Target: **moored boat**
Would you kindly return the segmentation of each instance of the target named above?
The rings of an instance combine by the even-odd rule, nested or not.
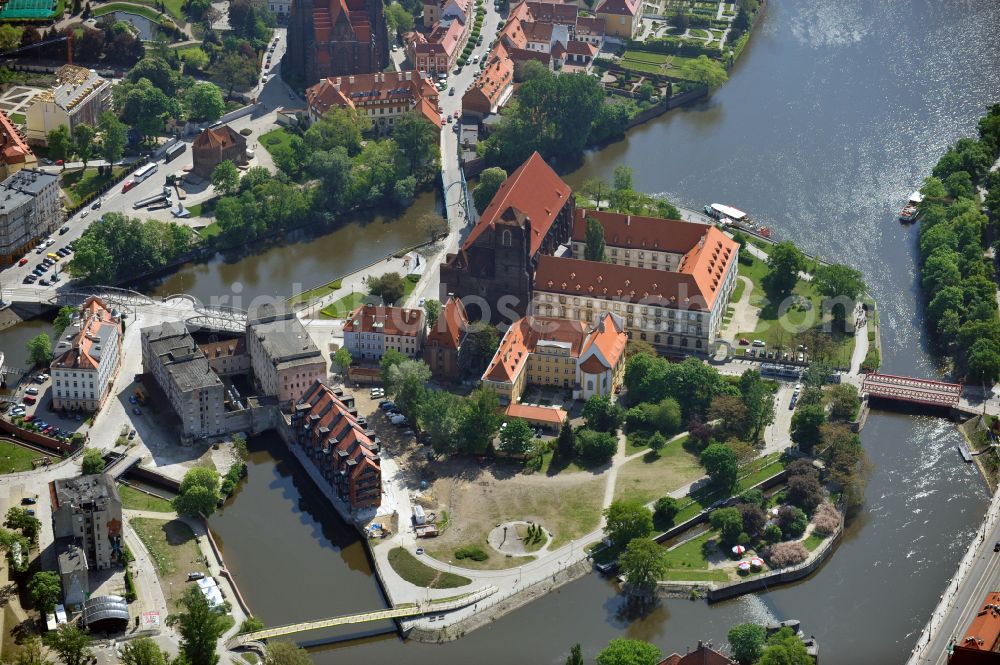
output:
[[[910,196],[907,202],[899,213],[898,221],[905,223],[910,223],[916,221],[920,213],[919,206],[923,199],[923,195],[918,191],[914,191]]]

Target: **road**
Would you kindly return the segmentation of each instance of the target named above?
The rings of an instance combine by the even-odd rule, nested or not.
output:
[[[412,307],[422,299],[436,299],[440,297],[440,266],[448,253],[456,252],[461,242],[473,226],[465,216],[465,202],[461,185],[462,175],[458,154],[458,135],[453,122],[442,127],[440,143],[442,179],[445,195],[445,208],[449,226],[449,234],[442,243],[438,254],[430,260],[431,267],[427,270],[425,276],[411,294],[406,304]],[[467,64],[458,75],[452,72],[448,80],[449,88],[439,96],[439,106],[443,117],[454,117],[456,110],[461,115],[461,100],[464,93],[474,82],[479,72],[479,65]],[[483,45],[474,47],[471,58],[478,57],[480,65],[489,50],[489,44],[504,19],[493,7],[492,3],[486,2],[484,6],[486,14],[481,31]]]
[[[181,139],[188,147],[181,156],[168,163],[162,158],[153,161],[160,167],[153,175],[126,192],[121,192],[121,186],[116,186],[106,193],[98,210],[86,206],[66,220],[67,232],[52,234],[53,244],[44,250],[27,253],[27,265],[11,265],[0,272],[0,282],[5,292],[14,285],[34,292],[54,295],[57,289],[68,290],[66,276],[54,286],[42,286],[37,282],[32,285],[24,284],[24,278],[31,273],[48,252],[55,252],[81,236],[88,227],[107,212],[118,212],[133,216],[176,221],[202,227],[206,221],[202,218],[173,219],[169,208],[157,211],[135,210],[134,202],[160,192],[166,184],[167,176],[191,165],[190,145],[197,136],[193,135]],[[256,152],[250,165],[260,165],[275,170],[269,154],[257,144],[257,137],[275,127],[277,109],[284,106],[304,108],[306,103],[290,89],[280,77],[278,64],[286,49],[286,29],[280,27],[274,31],[279,43],[272,57],[272,66],[252,92],[263,106],[259,111],[227,123],[237,131],[251,129],[247,145]],[[199,185],[185,185],[187,196],[184,203],[189,206],[215,196],[213,188],[207,182]],[[61,167],[49,166],[42,169],[57,174]],[[48,280],[54,272],[54,267],[42,276]],[[65,264],[72,256],[60,260],[60,265]],[[91,161],[92,166],[104,162]]]

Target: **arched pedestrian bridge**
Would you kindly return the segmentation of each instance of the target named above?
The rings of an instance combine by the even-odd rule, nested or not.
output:
[[[232,637],[227,643],[227,648],[233,649],[249,646],[256,642],[321,629],[339,626],[360,624],[388,619],[399,619],[451,611],[472,605],[497,592],[497,587],[490,586],[477,591],[445,602],[434,602],[405,605],[387,609],[284,625]]]

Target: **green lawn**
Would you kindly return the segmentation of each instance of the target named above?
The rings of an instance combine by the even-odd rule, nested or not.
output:
[[[23,113],[11,113],[9,117],[12,122],[16,124],[26,124],[26,118]]]
[[[804,544],[807,550],[811,552],[815,550],[815,549],[827,538],[816,533],[812,533],[805,539]]]
[[[190,527],[178,519],[167,521],[144,518],[133,518],[130,523],[155,563],[161,586],[167,596],[168,606],[172,613],[178,608],[177,601],[185,590],[188,572],[205,571],[205,562]],[[140,580],[136,583],[143,584],[145,580]]]
[[[368,294],[358,291],[354,291],[321,309],[320,314],[321,318],[331,318],[336,319],[344,317],[363,303]],[[416,286],[415,282],[404,276],[404,293],[399,302],[400,303],[404,302],[408,296],[412,293]]]
[[[767,297],[763,284],[768,268],[765,261],[747,253],[741,254],[741,260],[738,264],[738,275],[749,278],[754,285],[750,295],[750,304],[761,307],[756,329],[737,331],[736,337],[765,339],[771,346],[780,344],[787,349],[792,343],[794,335],[811,327],[821,325],[820,317],[829,322],[833,316],[828,312],[823,312],[823,298],[810,281],[800,279],[791,293],[808,301],[808,306],[784,306],[779,299]],[[830,337],[832,342],[826,354],[826,361],[842,366],[849,364],[853,352],[855,340],[853,335],[835,331]],[[742,280],[738,280],[734,292],[734,302],[738,293],[742,294]],[[784,316],[778,316],[781,309],[785,310]],[[748,258],[750,263],[743,263]]]
[[[173,512],[173,508],[169,501],[146,493],[125,485],[119,484],[118,490],[122,503],[123,508],[127,509],[160,512]]]
[[[85,169],[79,169],[63,172],[60,177],[60,186],[72,206],[78,206],[89,197],[96,194],[102,187],[117,180],[123,172],[123,167],[113,167],[111,175],[99,175],[97,167],[89,167]]]
[[[691,70],[690,66],[696,58],[674,55],[671,61],[671,68],[665,72],[670,76],[676,78],[684,79],[690,81],[698,81],[698,77],[696,73]]]
[[[671,569],[688,569],[707,570],[708,564],[705,555],[706,548],[713,547],[707,543],[714,538],[714,532],[708,531],[699,536],[693,538],[670,550],[666,554],[667,567]]]
[[[162,13],[151,7],[140,4],[135,4],[123,2],[113,2],[94,9],[92,14],[96,17],[115,12],[126,12],[142,16],[154,22],[164,25],[173,25],[172,21],[164,17]]]
[[[303,303],[325,296],[341,288],[342,284],[341,280],[334,280],[318,287],[311,289],[288,299],[288,304],[293,305]]]
[[[730,302],[736,303],[740,301],[746,288],[746,284],[743,280],[737,279],[732,293]]]
[[[283,128],[276,128],[259,136],[259,141],[269,152],[273,154],[272,148],[282,145],[288,146],[292,134]]]
[[[634,60],[624,59],[624,58],[619,62],[624,69],[640,73],[657,74],[664,74],[664,66],[657,64]]]
[[[623,55],[621,59],[650,64],[661,65],[669,61],[671,56],[665,54],[628,50]]]
[[[682,507],[674,520],[674,524],[679,524],[693,517],[718,500],[728,498],[728,496],[738,494],[781,471],[786,465],[778,452],[755,460],[741,468],[741,476],[735,490],[730,494],[716,490],[709,486],[700,489],[688,495],[686,505],[682,499]]]
[[[28,471],[33,470],[32,461],[42,459],[44,455],[6,440],[0,440],[0,474]]]
[[[184,0],[161,0],[171,18],[173,18],[178,24],[182,25],[187,21],[182,8],[184,4]],[[158,9],[156,5],[156,0],[132,0],[132,2],[151,7],[159,13]]]
[[[698,456],[686,448],[687,437],[683,437],[669,443],[657,454],[652,451],[627,463],[619,469],[614,494],[615,500],[638,500],[644,503],[650,502],[703,476],[705,472],[699,462]]]
[[[688,33],[689,38],[690,37],[707,39],[710,36],[709,31],[703,29],[691,28]]]
[[[471,580],[462,576],[436,570],[419,561],[414,555],[400,547],[396,547],[389,552],[388,559],[393,570],[405,580],[416,586],[428,588],[454,588],[470,584]]]
[[[718,569],[693,571],[683,570],[668,570],[662,579],[664,581],[688,581],[725,582],[730,580],[726,570]]]
[[[554,465],[555,457],[555,451],[554,449],[547,452],[542,455],[542,464],[539,472],[545,475],[549,475],[553,476],[563,472],[570,473],[580,472],[590,470],[585,466],[581,466],[574,461],[564,464],[561,463]]]

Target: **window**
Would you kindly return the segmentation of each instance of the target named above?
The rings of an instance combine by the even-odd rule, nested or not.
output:
[[[512,238],[510,230],[504,230],[502,234],[501,240],[501,244],[506,247],[510,247],[512,244]]]

